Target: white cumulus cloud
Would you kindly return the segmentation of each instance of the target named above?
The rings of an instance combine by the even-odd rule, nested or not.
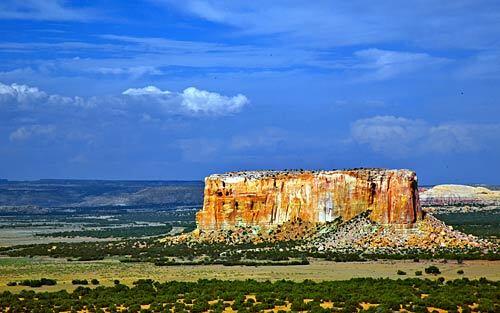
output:
[[[161,105],[166,111],[176,113],[182,113],[190,115],[224,115],[238,112],[250,102],[247,97],[241,94],[232,97],[222,95],[218,93],[198,89],[194,87],[185,88],[182,92],[173,92],[166,90],[162,90],[155,86],[148,86],[143,88],[130,88],[124,91],[122,94],[129,97],[124,101],[136,101],[148,103],[148,105],[157,104]]]
[[[80,97],[70,97],[53,94],[49,94],[43,91],[38,88],[22,84],[18,84],[14,83],[10,85],[0,83],[0,104],[17,105],[38,105],[42,104],[63,105],[85,106],[89,106],[91,105],[84,99]]]
[[[126,90],[122,93],[123,95],[136,96],[142,96],[155,95],[153,96],[162,95],[167,95],[171,94],[171,92],[166,90],[164,91],[161,90],[155,86],[146,86],[148,87],[140,88],[130,88]]]
[[[0,83],[0,103],[7,102],[16,102],[21,104],[25,104],[47,98],[47,94],[35,87],[31,87],[26,85],[22,85],[14,83],[10,85]]]
[[[158,114],[173,114],[197,116],[209,115],[218,116],[236,113],[249,103],[249,99],[244,95],[227,96],[214,92],[199,89],[195,87],[189,87],[180,92],[164,90],[152,85],[140,88],[129,88],[117,95],[97,96],[87,98],[76,96],[64,96],[56,94],[50,94],[35,87],[16,83],[9,85],[0,83],[0,105],[5,104],[9,106],[21,106],[25,108],[44,107],[48,110],[50,106],[72,106],[76,111],[80,108],[93,108],[117,112],[126,112],[133,113],[139,110],[143,110],[140,115],[146,114],[152,117]]]
[[[222,113],[231,113],[240,111],[249,101],[247,97],[241,94],[231,97],[224,96],[217,93],[198,89],[194,87],[189,87],[184,90],[181,95],[182,99],[182,106],[188,110],[196,113],[200,112],[205,113],[221,114]]]

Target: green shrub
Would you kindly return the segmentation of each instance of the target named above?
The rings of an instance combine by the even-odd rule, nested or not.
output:
[[[116,311],[116,307],[124,305],[131,312],[168,312],[171,308],[178,312],[208,312],[222,312],[229,303],[222,303],[221,299],[232,298],[235,302],[230,306],[239,312],[260,312],[288,302],[294,311],[324,312],[328,311],[320,307],[320,302],[333,301],[338,311],[347,312],[357,312],[360,302],[376,303],[380,305],[364,311],[371,312],[393,312],[402,309],[417,313],[425,312],[427,307],[434,307],[456,313],[460,307],[465,313],[471,311],[463,308],[473,303],[478,303],[480,312],[498,312],[497,302],[499,283],[485,279],[471,280],[465,278],[441,283],[428,279],[410,278],[393,280],[389,279],[357,278],[345,281],[299,282],[281,280],[274,282],[261,282],[250,279],[243,281],[230,281],[201,279],[197,282],[188,282],[170,281],[162,283],[147,279],[138,280],[130,287],[121,284],[91,288],[84,286],[79,286],[72,292],[63,291],[49,292],[22,291],[18,294],[7,291],[0,293],[0,311],[8,306],[10,312],[26,312],[79,311],[96,312],[104,310],[109,313]],[[247,294],[255,294],[257,301],[245,300]],[[141,309],[141,304],[150,304],[150,309]],[[315,299],[311,302],[304,303],[303,299]],[[208,305],[214,300],[219,302]],[[186,303],[179,302],[182,298]],[[422,294],[429,295],[422,298]]]
[[[430,266],[426,268],[425,269],[425,273],[427,274],[431,274],[436,275],[441,273],[438,267],[437,267],[433,265]]]
[[[402,271],[403,270],[398,270],[397,273],[397,275],[406,275],[406,272]]]
[[[56,280],[52,279],[44,278],[40,278],[42,279],[24,280],[18,283],[19,285],[32,287],[37,288],[35,287],[40,287],[45,285],[49,286],[58,284],[57,283]]]
[[[499,312],[495,310],[495,306],[494,302],[490,299],[481,299],[481,301],[479,303],[478,308],[479,312],[492,312],[490,313]]]

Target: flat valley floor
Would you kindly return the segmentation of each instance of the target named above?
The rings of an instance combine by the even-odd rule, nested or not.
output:
[[[110,259],[101,261],[81,262],[72,262],[61,259],[57,259],[42,257],[26,258],[0,257],[0,292],[7,290],[14,292],[24,289],[31,289],[39,291],[72,290],[77,288],[70,282],[74,279],[98,279],[102,285],[111,286],[115,278],[128,285],[139,279],[151,279],[162,282],[171,280],[184,281],[195,281],[199,279],[244,280],[246,279],[265,280],[279,280],[283,279],[297,281],[308,279],[319,281],[324,280],[346,280],[359,277],[388,278],[396,279],[398,278],[415,277],[415,271],[422,271],[423,275],[418,277],[436,279],[441,276],[448,280],[464,277],[471,279],[477,279],[483,277],[495,281],[500,280],[500,261],[470,260],[459,264],[455,261],[444,262],[423,260],[419,262],[404,260],[405,261],[384,260],[364,262],[343,262],[313,261],[308,265],[286,266],[234,266],[212,265],[182,266],[156,266],[151,263],[122,263],[118,260]],[[22,286],[7,286],[8,282],[42,277],[56,279],[58,285],[33,288]],[[425,274],[424,269],[432,264],[440,268],[441,274],[436,276]],[[405,271],[407,275],[397,275],[398,270]],[[463,270],[465,274],[458,274],[457,270]]]

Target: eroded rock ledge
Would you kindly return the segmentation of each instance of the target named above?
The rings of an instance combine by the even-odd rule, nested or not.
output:
[[[272,226],[295,220],[314,223],[328,222],[339,218],[346,222],[363,212],[370,211],[369,217],[372,221],[385,225],[400,225],[406,227],[411,226],[422,218],[417,187],[417,177],[415,172],[407,170],[365,169],[351,169],[347,170],[319,171],[252,171],[210,175],[205,179],[204,202],[203,209],[197,213],[198,229],[202,231],[233,228],[243,226]]]

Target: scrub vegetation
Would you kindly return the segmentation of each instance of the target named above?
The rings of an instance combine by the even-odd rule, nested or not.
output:
[[[441,309],[450,312],[469,312],[473,311],[488,312],[496,312],[500,311],[499,292],[500,283],[482,279],[477,280],[459,279],[451,281],[422,279],[413,278],[401,280],[358,278],[345,281],[316,282],[309,280],[295,282],[282,280],[274,282],[260,282],[253,280],[227,281],[202,279],[196,282],[184,282],[172,281],[161,283],[148,279],[135,281],[131,287],[119,283],[112,286],[91,288],[79,286],[72,292],[63,291],[38,293],[33,291],[23,291],[17,294],[6,291],[0,294],[0,311],[22,311],[39,312],[52,311],[125,312],[203,312],[223,312],[226,308],[243,312],[259,312],[270,310],[321,312],[354,312],[358,310],[365,312],[390,312],[402,310],[413,312],[427,312],[433,309]]]

